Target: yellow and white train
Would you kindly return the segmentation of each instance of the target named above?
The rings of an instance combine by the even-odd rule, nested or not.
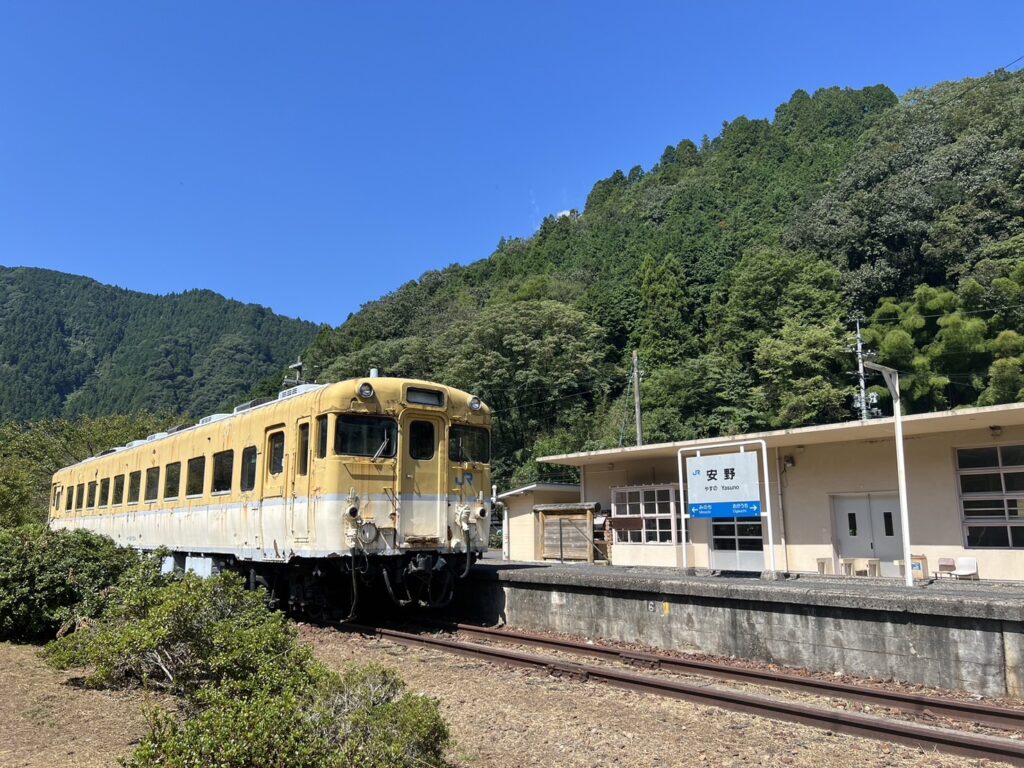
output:
[[[456,389],[427,381],[371,377],[323,385],[298,384],[272,400],[247,402],[232,413],[208,416],[195,425],[149,436],[58,471],[53,477],[49,521],[51,528],[84,528],[112,537],[116,542],[144,550],[170,549],[176,566],[208,574],[223,569],[240,570],[294,610],[318,617],[340,603],[354,612],[360,585],[379,577],[395,602],[437,606],[450,601],[457,580],[486,549],[490,518],[490,410],[478,397]]]

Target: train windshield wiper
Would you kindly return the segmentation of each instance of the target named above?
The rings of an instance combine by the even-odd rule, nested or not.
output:
[[[387,448],[389,444],[389,434],[385,432],[384,438],[381,444],[376,451],[372,457],[372,461],[378,460]]]

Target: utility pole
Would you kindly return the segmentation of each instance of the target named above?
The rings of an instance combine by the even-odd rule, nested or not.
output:
[[[635,349],[632,354],[632,368],[634,399],[635,418],[636,426],[636,445],[639,446],[643,445],[643,437],[641,407],[640,378],[638,357],[638,353]]]
[[[868,420],[868,406],[866,390],[866,383],[863,344],[861,329],[859,318],[856,318],[856,340],[857,344],[856,348],[858,364],[859,386],[859,403],[860,417],[862,421]]]

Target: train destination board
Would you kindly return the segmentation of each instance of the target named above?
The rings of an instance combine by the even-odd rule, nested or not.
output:
[[[728,454],[690,457],[686,459],[687,481],[688,516],[692,518],[735,517],[760,517],[762,513],[759,488],[759,473],[756,452],[740,452]]]

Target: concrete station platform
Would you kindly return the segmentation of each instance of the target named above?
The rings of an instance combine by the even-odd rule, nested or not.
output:
[[[741,576],[687,575],[678,569],[485,561],[474,566],[455,608],[467,619],[651,645],[657,647],[762,661],[826,672],[902,680],[936,687],[961,689],[988,696],[1024,696],[1024,587],[1018,583],[944,580],[907,588],[896,580],[793,575],[773,581]]]

